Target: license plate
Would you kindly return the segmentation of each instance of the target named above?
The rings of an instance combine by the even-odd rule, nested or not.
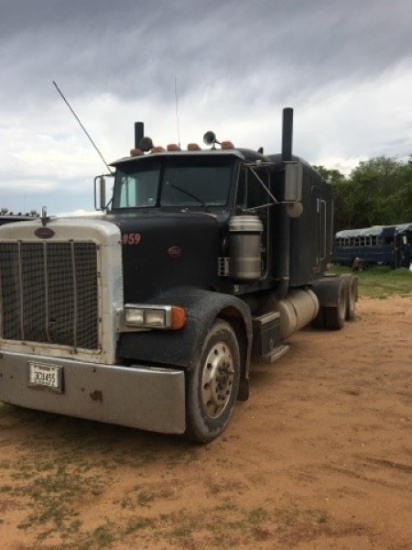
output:
[[[29,362],[29,386],[46,387],[58,392],[62,392],[62,376],[63,370],[61,366],[48,364]]]

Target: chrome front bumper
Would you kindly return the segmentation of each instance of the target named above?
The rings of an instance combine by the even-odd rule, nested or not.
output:
[[[140,366],[101,365],[90,363],[10,352],[1,352],[0,357],[0,401],[28,408],[157,432],[181,434],[185,431],[185,375],[182,370]],[[46,365],[58,365],[62,371],[62,385],[60,392],[44,386],[31,386],[29,378],[29,365],[32,361]]]

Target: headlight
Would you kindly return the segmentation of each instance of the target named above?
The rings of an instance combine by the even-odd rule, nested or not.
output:
[[[157,309],[149,310],[151,309],[144,311],[145,317],[145,324],[152,327],[165,328],[167,325],[167,319],[169,312],[161,309]]]
[[[143,328],[174,329],[175,330],[182,328],[184,326],[186,317],[183,309],[177,306],[148,305],[132,304],[126,304],[124,310],[125,325]]]
[[[125,320],[126,324],[131,325],[143,326],[144,324],[144,313],[143,309],[140,309],[126,306],[125,309]]]

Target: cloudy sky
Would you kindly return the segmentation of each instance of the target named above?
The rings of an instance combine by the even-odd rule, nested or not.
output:
[[[347,173],[362,160],[381,155],[407,158],[412,152],[412,0],[147,0],[0,0],[0,206],[15,211],[39,210],[46,204],[49,214],[93,209],[93,177],[107,170],[53,85],[55,80],[108,162],[127,155],[134,142],[133,122],[141,119],[155,144],[201,142],[205,130],[213,129],[220,140],[230,139],[238,146],[253,148],[264,147],[266,153],[280,152],[282,107],[294,107],[294,152],[314,164],[321,164]]]

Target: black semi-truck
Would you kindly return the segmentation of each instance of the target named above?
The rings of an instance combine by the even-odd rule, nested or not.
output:
[[[143,123],[135,124],[135,147],[129,156],[114,163],[113,195],[106,204],[106,175],[95,178],[95,199],[100,215],[83,218],[53,218],[44,211],[39,219],[0,227],[0,400],[10,404],[159,432],[181,434],[201,443],[211,441],[225,429],[237,400],[249,398],[249,370],[252,358],[272,362],[288,351],[287,338],[311,322],[322,328],[339,329],[354,315],[357,278],[326,276],[332,241],[332,189],[310,165],[292,153],[292,108],[283,111],[282,153],[273,155],[234,147],[231,142],[218,142],[213,132],[204,134],[208,150],[191,143],[185,151],[174,144],[155,148],[150,138],[144,137]]]

